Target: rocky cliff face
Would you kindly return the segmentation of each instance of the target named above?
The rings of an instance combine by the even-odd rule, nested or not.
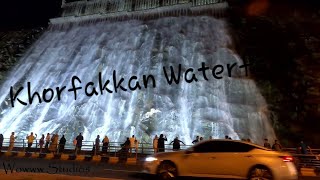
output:
[[[318,129],[320,124],[320,94],[319,90],[320,84],[320,18],[319,3],[316,1],[302,1],[294,0],[290,1],[280,0],[254,0],[250,1],[238,0],[230,0],[230,20],[231,28],[236,46],[235,48],[244,60],[251,63],[250,74],[256,81],[261,91],[268,103],[270,112],[269,118],[270,118],[281,142],[285,145],[292,146],[301,138],[306,139],[313,146],[320,146],[320,133]],[[35,28],[31,28],[25,29],[17,28],[13,30],[0,31],[0,81],[4,79],[6,74],[26,50],[41,34],[45,28],[36,26]]]
[[[49,18],[58,17],[60,13],[61,0],[48,0],[44,1],[40,0],[27,1],[11,0],[0,6],[0,84],[5,77],[6,73],[14,66],[19,58],[38,37],[40,36],[47,26]]]
[[[277,1],[260,0],[247,3],[243,3],[240,1],[231,1],[232,7],[230,11],[230,21],[232,28],[233,36],[237,45],[236,48],[243,58],[251,64],[251,75],[256,81],[268,103],[270,112],[270,118],[277,133],[283,144],[292,146],[302,138],[308,141],[313,146],[320,146],[320,135],[319,131],[320,119],[320,93],[319,89],[320,85],[320,13],[318,3],[314,1],[293,1],[289,2],[281,1]]]
[[[0,83],[5,79],[6,75],[16,63],[23,54],[29,47],[42,33],[45,29],[45,27],[35,27],[33,28],[26,28],[28,29],[20,28],[16,28],[9,30],[4,30],[0,31]]]

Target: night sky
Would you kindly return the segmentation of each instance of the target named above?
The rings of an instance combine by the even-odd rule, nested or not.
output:
[[[2,4],[1,3],[0,10],[0,28],[4,28],[6,29],[14,27],[26,26],[30,27],[37,25],[45,25],[48,23],[48,19],[56,17],[60,15],[61,0],[9,0]],[[315,8],[319,7],[320,1],[318,0],[227,0],[231,4],[247,4],[254,3],[258,1],[266,1],[270,3],[277,3],[282,2],[291,4],[296,3],[303,4],[308,6],[312,6]],[[73,0],[67,0],[66,2],[75,1]]]
[[[26,27],[26,26],[30,27],[38,25],[44,25],[48,24],[48,19],[59,16],[59,13],[61,4],[61,0],[9,0],[4,3],[6,4],[1,4],[0,9],[0,28],[10,28],[22,26]]]

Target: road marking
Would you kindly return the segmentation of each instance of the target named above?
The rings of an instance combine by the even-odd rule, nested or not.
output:
[[[109,169],[103,169],[106,171],[111,171],[120,172],[124,172],[137,173],[141,173],[141,171],[135,171],[127,170],[123,170]]]

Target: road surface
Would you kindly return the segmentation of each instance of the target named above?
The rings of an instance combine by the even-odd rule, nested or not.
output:
[[[0,159],[0,179],[20,179],[23,177],[29,179],[44,179],[48,180],[61,179],[65,180],[69,179],[98,180],[124,180],[153,179],[152,177],[145,175],[141,173],[141,166],[135,165],[112,164],[102,163],[85,162],[73,161],[68,161],[24,158],[2,157]],[[299,180],[320,180],[320,177],[300,177]]]

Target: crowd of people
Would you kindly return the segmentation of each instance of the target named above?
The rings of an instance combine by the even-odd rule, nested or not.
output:
[[[49,152],[54,153],[63,153],[65,149],[66,141],[67,141],[64,135],[61,136],[60,141],[57,133],[53,134],[47,133],[47,135],[42,134],[41,138],[36,142],[37,149],[39,145],[39,153],[47,153]],[[139,147],[139,141],[133,134],[131,138],[127,137],[125,143],[121,144],[121,148],[120,152],[131,155],[134,151],[137,155]],[[99,134],[97,135],[93,147],[92,151],[94,155],[101,154],[107,154],[109,146],[109,139],[106,135],[101,142]],[[153,139],[153,147],[154,153],[165,152],[165,142],[168,141],[166,136],[160,133],[160,136],[155,135]],[[84,139],[81,132],[73,141],[75,155],[81,152],[81,147],[82,149]],[[264,139],[263,147],[277,151],[282,151],[282,146],[276,139],[272,145],[269,143],[268,139]],[[297,147],[296,153],[301,154],[308,154],[308,149],[312,155],[311,147],[307,146],[302,139]],[[31,131],[30,135],[27,135],[26,138],[27,143],[26,152],[31,152],[31,148],[37,138],[37,134],[33,134]],[[172,151],[179,151],[182,144],[187,145],[176,136],[168,145],[172,145]],[[9,139],[9,145],[7,151],[10,152],[13,150],[15,141],[16,141],[17,137],[14,132],[12,132]],[[204,140],[204,137],[197,136],[192,142],[193,145]],[[2,149],[4,138],[2,134],[0,134],[0,152]],[[244,141],[251,143],[251,139],[241,139]],[[225,139],[231,140],[231,137],[225,135]],[[208,139],[214,139],[210,135]]]
[[[63,134],[59,141],[59,135],[57,134],[52,134],[51,136],[49,132],[46,137],[42,134],[41,138],[36,141],[37,146],[39,146],[39,151],[40,153],[47,152],[51,152],[56,153],[58,150],[58,148],[61,153],[62,151],[63,153],[66,142],[64,135]],[[27,145],[26,150],[26,152],[31,152],[31,148],[35,141],[37,137],[37,134],[33,134],[33,132],[31,132],[30,135],[27,135],[26,138]],[[7,151],[10,152],[12,151],[16,142],[17,137],[14,132],[12,132],[9,139],[9,145]],[[2,149],[4,138],[2,134],[0,134],[0,150],[2,150]]]

